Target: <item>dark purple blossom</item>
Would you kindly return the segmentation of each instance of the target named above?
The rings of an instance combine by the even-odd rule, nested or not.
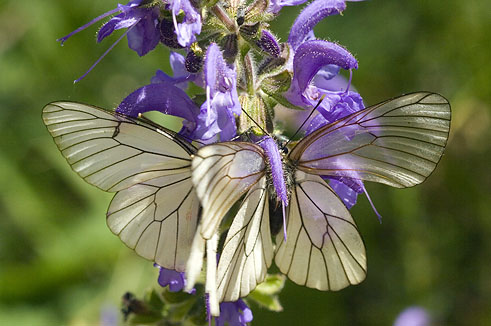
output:
[[[262,30],[261,35],[261,37],[256,43],[262,50],[274,57],[279,57],[280,53],[281,53],[281,49],[280,45],[274,36],[270,32],[266,30]]]
[[[208,48],[205,58],[204,69],[204,75],[206,94],[206,101],[202,104],[199,115],[197,118],[199,122],[195,133],[200,139],[207,140],[212,140],[216,135],[220,135],[220,141],[226,141],[232,139],[236,134],[236,128],[235,115],[240,115],[241,111],[241,107],[238,99],[236,81],[236,71],[227,65],[219,48],[214,42]]]
[[[237,300],[239,301],[231,302],[222,302],[220,305],[220,316],[215,318],[215,326],[223,326],[227,324],[230,326],[246,326],[249,321],[250,323],[253,319],[252,311],[242,299]]]
[[[154,266],[159,268],[159,273],[158,282],[160,286],[164,287],[169,286],[169,290],[172,292],[178,292],[182,290],[186,284],[185,277],[183,272],[177,272],[177,271],[164,268],[154,263]]]
[[[169,0],[168,2],[172,14],[174,26],[177,37],[178,42],[181,46],[186,47],[190,45],[196,41],[196,35],[200,34],[202,25],[201,19],[200,15],[196,9],[192,4],[190,0]],[[182,9],[184,16],[182,22],[177,22],[177,17]]]

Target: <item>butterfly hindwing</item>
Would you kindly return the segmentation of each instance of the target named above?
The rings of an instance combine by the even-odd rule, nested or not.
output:
[[[243,195],[254,185],[258,182],[265,172],[265,163],[263,153],[261,148],[255,144],[244,142],[223,142],[206,146],[200,149],[196,154],[192,162],[193,182],[199,199],[203,208],[202,221],[202,236],[206,239],[210,239],[213,234],[217,229],[219,224],[223,217],[233,205]]]
[[[105,191],[116,192],[107,213],[107,223],[110,229],[121,238],[123,242],[143,257],[153,260],[163,267],[183,272],[197,223],[199,203],[193,188],[191,177],[191,154],[197,150],[173,132],[161,127],[99,108],[74,102],[56,102],[47,105],[43,110],[43,119],[56,144],[74,171],[89,183]]]
[[[338,197],[322,178],[318,176],[307,174],[301,171],[297,171],[294,178],[295,182],[295,187],[292,192],[288,213],[286,242],[282,233],[278,234],[276,242],[278,247],[275,257],[275,262],[281,272],[285,274],[293,281],[298,284],[321,290],[339,290],[351,284],[358,284],[366,277],[366,258],[364,245],[355,223],[347,209]]]
[[[422,182],[430,175],[441,158],[448,136],[450,124],[450,106],[447,100],[440,95],[434,93],[420,92],[399,97],[365,109],[323,127],[302,139],[292,151],[289,157],[301,171],[322,175],[340,176],[382,183],[401,188],[413,186]]]
[[[269,209],[268,192],[266,186],[266,177],[262,177],[260,181],[251,188],[244,199],[228,231],[220,257],[217,274],[218,297],[220,301],[235,301],[246,296],[260,283],[265,279],[268,269],[271,264],[274,252],[269,223]]]

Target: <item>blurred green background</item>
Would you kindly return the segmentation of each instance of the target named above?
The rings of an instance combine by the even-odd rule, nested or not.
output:
[[[360,68],[354,73],[353,82],[368,105],[408,92],[426,90],[438,92],[450,100],[453,112],[450,139],[444,156],[436,170],[425,183],[415,188],[400,190],[374,184],[367,186],[378,210],[384,217],[381,226],[365,198],[361,197],[352,212],[366,241],[369,273],[364,283],[335,293],[321,292],[300,287],[289,282],[281,295],[284,312],[272,313],[253,306],[254,325],[390,325],[401,310],[408,306],[419,305],[427,309],[439,325],[491,325],[491,180],[489,171],[491,128],[491,2],[474,0],[422,1],[391,0],[350,3],[343,16],[330,17],[316,27],[316,36],[339,42],[357,56]],[[96,26],[76,36],[61,47],[55,40],[116,5],[115,1],[78,1],[71,0],[19,1],[0,1],[0,210],[0,325],[98,325],[103,315],[118,314],[121,296],[128,290],[139,295],[156,284],[157,270],[124,246],[105,226],[105,212],[111,196],[90,186],[73,173],[60,154],[41,121],[41,109],[47,102],[63,99],[85,102],[108,108],[114,107],[131,91],[147,83],[157,68],[169,71],[167,50],[161,46],[141,59],[122,42],[80,84],[72,84],[109,46],[116,37],[97,45],[95,41]],[[284,41],[299,8],[285,8],[272,28]]]

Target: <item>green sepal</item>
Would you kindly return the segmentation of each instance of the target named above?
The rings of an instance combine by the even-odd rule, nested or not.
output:
[[[166,291],[163,291],[162,296],[166,303],[171,304],[178,304],[184,302],[188,300],[192,297],[192,295],[184,291],[172,292],[168,290],[164,290]]]
[[[267,94],[271,96],[272,94],[283,93],[287,91],[290,87],[292,77],[290,73],[286,70],[285,70],[280,73],[276,75],[265,78],[262,79],[260,86],[263,91]]]
[[[259,22],[264,22],[272,20],[275,16],[272,14],[267,12],[267,8],[269,7],[269,0],[255,0],[251,5],[247,7],[245,16],[244,16],[246,24],[253,24]]]
[[[252,132],[259,136],[264,135],[264,131],[267,131],[272,124],[272,118],[268,116],[265,104],[262,98],[256,95],[252,96],[243,94],[244,95],[239,96],[239,100],[243,109],[247,114],[244,113],[240,115],[239,120],[239,133]]]

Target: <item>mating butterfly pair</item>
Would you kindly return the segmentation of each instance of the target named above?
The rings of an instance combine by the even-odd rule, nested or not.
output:
[[[354,221],[345,205],[321,176],[344,177],[387,184],[398,188],[411,187],[424,181],[435,168],[443,153],[450,127],[450,104],[439,94],[420,92],[399,97],[362,110],[321,128],[300,140],[282,160],[287,165],[286,178],[293,181],[288,191],[289,203],[286,214],[286,239],[281,232],[273,245],[269,214],[269,199],[275,190],[270,184],[268,160],[261,146],[250,142],[224,142],[198,147],[171,131],[145,120],[136,119],[95,107],[73,102],[54,102],[43,108],[43,119],[56,144],[74,171],[89,183],[105,191],[116,193],[108,208],[107,225],[127,245],[143,257],[154,261],[165,268],[191,272],[192,284],[200,270],[205,243],[212,249],[208,251],[207,288],[216,301],[233,301],[245,296],[263,281],[273,260],[280,270],[296,283],[321,290],[337,290],[362,281],[366,274],[366,258],[364,245]],[[228,231],[216,266],[217,231],[224,216],[240,197],[244,197]]]

